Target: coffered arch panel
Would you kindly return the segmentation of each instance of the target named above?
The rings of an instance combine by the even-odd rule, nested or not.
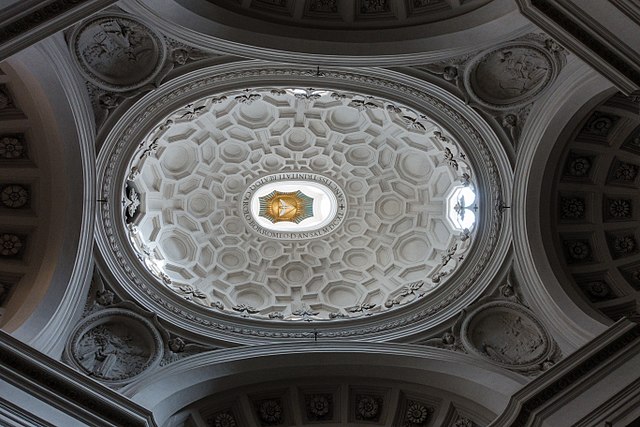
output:
[[[553,234],[549,229],[550,173],[545,164],[554,165],[558,163],[559,151],[566,134],[567,123],[574,123],[572,117],[584,110],[589,110],[615,91],[604,79],[579,60],[572,58],[549,91],[531,110],[530,117],[521,135],[522,142],[516,163],[513,198],[511,202],[514,222],[514,246],[516,257],[516,271],[525,294],[534,310],[546,323],[565,352],[572,352],[604,330],[604,317],[594,320],[588,304],[570,287],[562,286],[566,279],[560,267],[556,262],[558,256],[546,246]]]
[[[564,143],[559,161],[554,166],[553,190],[549,213],[553,232],[553,248],[568,280],[583,300],[600,313],[614,321],[622,317],[637,317],[640,285],[637,215],[640,162],[640,120],[638,116],[638,104],[620,94],[616,94],[599,103],[594,107],[577,115],[571,126],[572,130]]]
[[[501,39],[516,38],[534,27],[518,13],[516,5],[509,0],[476,0],[464,2],[445,0],[416,1],[396,0],[372,1],[367,0],[309,1],[280,0],[235,2],[226,0],[192,0],[178,2],[174,0],[138,0],[122,5],[126,10],[147,18],[173,38],[213,50],[252,58],[318,65],[366,66],[373,65],[400,65],[419,64],[487,47]]]
[[[283,411],[294,411],[289,405],[299,405],[298,400],[291,400],[291,386],[304,397],[304,393],[332,395],[332,399],[344,399],[338,425],[362,425],[371,414],[366,411],[358,411],[358,399],[370,397],[378,408],[385,408],[385,401],[389,407],[377,413],[379,425],[397,425],[406,413],[406,402],[412,401],[432,409],[430,422],[422,425],[453,425],[458,416],[471,418],[472,425],[483,425],[491,421],[506,407],[510,395],[527,382],[524,377],[475,359],[468,355],[414,345],[358,343],[308,343],[257,346],[251,349],[231,349],[200,354],[164,368],[125,387],[121,392],[136,402],[153,410],[159,425],[176,425],[169,418],[189,408],[199,412],[204,408],[204,418],[210,417],[215,424],[215,416],[226,411],[235,415],[233,405],[227,406],[229,396],[234,393],[248,396],[238,403],[248,405],[249,411],[241,409],[235,412],[249,417],[249,425],[260,425],[260,404],[270,400],[281,400]],[[291,418],[291,426],[306,423],[296,407],[296,424],[292,412],[281,414]],[[444,423],[453,417],[453,423]]]
[[[44,352],[56,356],[62,352],[64,343],[59,337],[69,331],[75,318],[79,316],[91,275],[93,260],[91,256],[93,218],[91,208],[95,202],[93,185],[94,169],[94,129],[92,116],[85,103],[87,99],[83,92],[61,36],[31,47],[3,63],[10,92],[25,116],[12,119],[1,126],[6,158],[2,170],[2,180],[13,180],[7,188],[8,213],[21,211],[21,216],[3,222],[17,231],[3,232],[2,236],[14,234],[18,240],[8,236],[5,251],[15,259],[8,264],[21,278],[7,299],[2,324],[4,330]]]

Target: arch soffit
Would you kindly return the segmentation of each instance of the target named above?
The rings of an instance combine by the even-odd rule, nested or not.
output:
[[[142,16],[157,28],[162,28],[166,35],[201,48],[250,58],[316,65],[347,66],[375,66],[412,65],[441,60],[457,55],[475,52],[504,40],[514,39],[534,30],[534,26],[521,15],[514,3],[509,0],[494,0],[475,10],[444,21],[387,30],[381,37],[380,29],[352,32],[313,29],[308,35],[301,35],[304,27],[290,27],[253,19],[251,25],[246,24],[248,17],[242,17],[242,24],[235,27],[211,20],[204,16],[213,5],[209,3],[195,2],[191,9],[180,4],[174,0],[136,0],[138,1],[121,5],[123,9],[138,16]],[[226,11],[218,9],[216,16]],[[256,32],[260,33],[260,37],[256,38]],[[298,37],[291,37],[295,33]]]
[[[50,214],[43,217],[55,219],[46,238],[50,243],[46,269],[50,277],[39,282],[48,286],[33,294],[31,303],[21,305],[22,316],[11,320],[7,327],[18,338],[52,357],[58,357],[62,352],[65,340],[59,338],[69,332],[83,305],[84,297],[91,278],[93,262],[92,258],[95,181],[94,123],[87,97],[74,69],[65,43],[61,34],[44,41],[12,57],[6,62],[18,71],[29,84],[32,96],[39,101],[39,113],[43,118],[47,134],[46,143],[56,148],[64,157],[50,157],[53,190],[57,202],[52,204]]]
[[[125,387],[120,391],[127,397],[153,411],[156,421],[161,425],[173,414],[201,399],[224,390],[265,382],[295,380],[305,373],[312,373],[308,377],[324,378],[338,375],[347,368],[354,372],[353,367],[358,365],[357,374],[353,379],[366,378],[391,379],[438,388],[476,403],[497,416],[506,408],[511,395],[527,383],[526,377],[507,371],[468,355],[435,348],[396,344],[350,343],[327,342],[323,343],[308,343],[264,345],[251,348],[237,348],[204,353],[170,365]]]
[[[544,250],[543,236],[550,231],[540,213],[549,201],[545,199],[545,164],[553,162],[554,148],[562,139],[565,127],[577,113],[587,105],[597,104],[606,94],[614,90],[609,82],[579,60],[573,57],[546,96],[534,105],[522,134],[522,140],[527,142],[518,154],[514,176],[514,188],[512,205],[516,207],[512,212],[514,223],[514,243],[517,271],[523,289],[534,310],[547,325],[565,353],[570,353],[586,343],[607,327],[592,317],[579,302],[565,291],[550,261],[550,254]]]

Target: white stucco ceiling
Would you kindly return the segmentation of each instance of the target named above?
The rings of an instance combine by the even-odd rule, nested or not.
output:
[[[140,144],[128,168],[125,201],[130,239],[141,260],[162,284],[190,301],[216,310],[264,319],[342,319],[374,314],[422,298],[447,280],[463,261],[474,240],[474,226],[461,227],[457,217],[472,218],[478,206],[467,194],[467,203],[454,189],[469,188],[471,196],[476,189],[475,177],[463,151],[449,134],[430,118],[391,101],[360,94],[329,90],[260,88],[216,94],[196,101],[164,117]],[[242,203],[253,198],[245,193],[265,184],[291,192],[291,182],[300,182],[299,189],[312,184],[336,188],[341,207],[338,219],[315,231],[307,231],[301,221],[302,231],[277,231],[259,224]]]

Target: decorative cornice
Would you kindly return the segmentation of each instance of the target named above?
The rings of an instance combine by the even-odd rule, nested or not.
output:
[[[49,0],[43,5],[41,1],[20,2],[0,15],[5,24],[0,27],[0,61],[13,54],[67,27],[116,2],[116,0]],[[18,18],[12,19],[15,15]]]
[[[640,339],[640,325],[623,320],[622,319],[600,336],[553,367],[548,374],[540,377],[533,381],[514,395],[503,415],[494,421],[490,426],[515,426],[538,425],[532,421],[532,417],[538,417],[534,413],[560,398],[577,384],[588,377],[593,377],[594,372],[606,366],[611,367],[615,362],[632,343],[638,344],[637,340]]]
[[[599,27],[592,17],[582,13],[577,13],[576,6],[567,1],[557,0],[516,0],[523,14],[573,52],[617,85],[620,90],[628,95],[640,90],[640,63],[633,60],[633,55],[628,54],[629,48],[619,39],[605,29]]]
[[[17,387],[53,406],[58,408],[87,425],[100,426],[124,425],[129,426],[156,426],[151,413],[142,407],[130,401],[119,394],[97,383],[65,365],[46,356],[0,330],[0,377]]]
[[[0,421],[8,422],[8,421],[12,422],[11,427],[55,427],[54,425],[34,415],[24,408],[22,408],[5,399],[0,398]]]

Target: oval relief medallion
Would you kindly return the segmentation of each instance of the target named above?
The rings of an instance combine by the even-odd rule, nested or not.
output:
[[[461,336],[464,344],[467,349],[500,365],[511,368],[520,369],[526,369],[544,362],[553,351],[551,339],[543,327],[526,308],[510,302],[493,302],[482,306],[470,313],[462,324]]]
[[[162,357],[163,347],[160,335],[150,322],[144,317],[122,309],[105,309],[90,316],[78,326],[70,341],[67,351],[76,367],[88,375],[105,382],[114,383],[124,382],[140,374],[152,365],[158,363]]]
[[[480,55],[476,59],[465,76],[466,83],[476,101],[490,108],[499,109],[511,108],[530,102],[547,87],[555,73],[555,66],[550,56],[543,50],[532,45],[518,44],[504,46]]]
[[[289,172],[270,175],[261,178],[249,185],[242,198],[242,214],[249,227],[260,235],[281,240],[301,240],[323,236],[331,232],[343,222],[346,210],[346,195],[336,182],[322,175],[304,172]]]
[[[125,15],[112,14],[95,17],[84,23],[73,32],[70,39],[70,45],[75,59],[86,78],[102,88],[114,91],[127,91],[141,87],[151,82],[162,68],[166,55],[166,51],[164,39],[142,23]]]

